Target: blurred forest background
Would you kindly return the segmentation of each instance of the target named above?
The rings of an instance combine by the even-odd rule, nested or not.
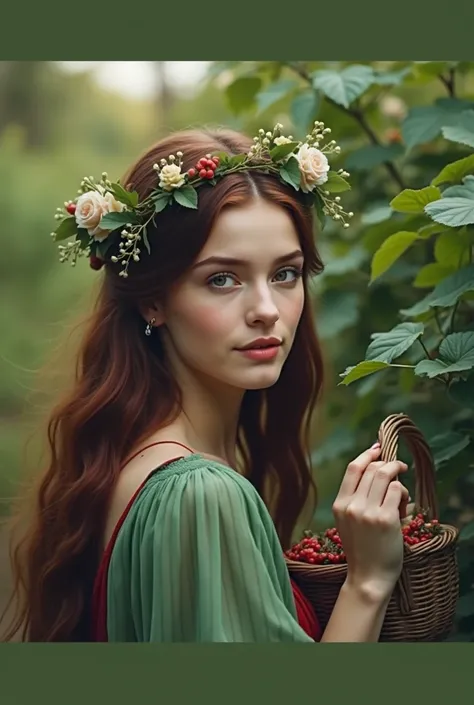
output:
[[[472,248],[474,241],[474,62],[267,62],[210,62],[196,73],[182,65],[183,81],[173,77],[166,62],[147,63],[150,88],[143,96],[97,83],[96,68],[69,71],[63,62],[0,62],[0,240],[3,256],[0,262],[0,513],[7,520],[12,499],[20,490],[26,475],[39,467],[44,443],[44,419],[62,385],[45,372],[45,365],[71,374],[71,354],[60,346],[65,335],[92,303],[98,275],[83,262],[81,266],[59,265],[57,247],[50,238],[55,209],[75,193],[84,174],[99,177],[104,170],[117,179],[145,148],[169,131],[190,126],[223,124],[255,134],[260,127],[270,130],[277,121],[296,138],[302,140],[316,118],[325,122],[343,151],[331,166],[349,171],[352,190],[341,195],[347,209],[356,214],[348,231],[328,219],[317,240],[327,269],[314,283],[317,324],[326,356],[327,376],[313,442],[315,475],[320,493],[314,527],[333,525],[331,506],[347,463],[376,439],[379,424],[389,413],[406,412],[428,438],[435,460],[441,519],[462,528],[459,550],[461,589],[453,641],[474,641],[474,422],[474,295]],[[0,609],[6,596],[9,582],[5,535],[0,533]],[[399,456],[411,460],[402,441]],[[413,471],[407,482],[414,497]],[[120,87],[120,66],[113,82]]]

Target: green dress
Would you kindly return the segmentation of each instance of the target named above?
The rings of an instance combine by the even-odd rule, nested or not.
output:
[[[106,550],[95,584],[93,622],[94,640],[121,642],[315,642],[299,623],[290,577],[273,521],[263,501],[251,483],[228,466],[194,453],[169,462],[151,473],[131,500]]]

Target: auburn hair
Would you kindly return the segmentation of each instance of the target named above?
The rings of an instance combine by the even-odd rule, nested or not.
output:
[[[121,469],[131,450],[176,418],[180,410],[180,391],[166,364],[158,327],[150,338],[144,336],[144,320],[138,309],[163,299],[172,285],[189,269],[203,247],[220,212],[229,206],[242,206],[257,197],[279,205],[292,217],[305,258],[303,277],[306,298],[294,342],[278,380],[271,388],[245,391],[241,409],[237,443],[240,470],[259,492],[272,515],[283,549],[289,546],[295,526],[309,498],[316,504],[317,492],[311,470],[310,449],[311,418],[323,383],[322,356],[308,294],[308,279],[324,269],[315,244],[312,208],[303,195],[270,174],[255,171],[228,175],[214,186],[199,188],[199,209],[169,208],[159,214],[157,231],[148,231],[152,254],[143,251],[140,262],[131,262],[128,278],[119,277],[120,263],[107,262],[98,276],[103,277],[95,304],[86,322],[75,364],[73,384],[54,405],[47,419],[48,460],[42,474],[34,479],[27,525],[19,541],[12,543],[11,558],[14,583],[8,608],[15,606],[4,640],[65,642],[89,640],[89,615],[94,578],[99,565],[108,504]],[[120,181],[136,191],[143,200],[157,183],[153,164],[180,150],[184,153],[184,169],[190,168],[206,153],[223,150],[234,155],[248,150],[253,142],[238,132],[224,129],[176,131],[146,151]]]

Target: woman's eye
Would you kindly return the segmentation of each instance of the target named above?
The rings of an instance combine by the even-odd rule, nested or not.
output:
[[[227,280],[235,280],[232,274],[226,273],[221,273],[216,275],[215,275],[208,280],[209,285],[215,288],[228,288],[228,286],[224,286],[224,282]]]
[[[284,275],[288,274],[293,275],[294,279],[288,278],[279,279],[278,281],[284,283],[295,281],[302,276],[302,270],[298,269],[294,267],[286,267],[278,272],[276,276],[277,277],[280,275]]]

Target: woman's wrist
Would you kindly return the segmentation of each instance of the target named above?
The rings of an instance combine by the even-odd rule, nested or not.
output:
[[[347,593],[348,592],[355,595],[359,599],[369,605],[380,605],[388,604],[392,595],[396,582],[387,581],[374,578],[369,578],[359,579],[348,575],[343,585],[342,590]]]

